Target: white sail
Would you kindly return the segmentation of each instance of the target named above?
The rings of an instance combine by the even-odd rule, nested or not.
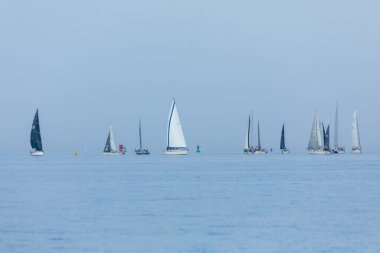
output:
[[[352,150],[361,150],[361,146],[360,141],[359,131],[357,117],[357,113],[358,112],[354,111],[352,123]]]
[[[174,148],[185,148],[187,147],[180,120],[178,112],[176,105],[175,100],[173,100],[169,115],[168,123],[167,136],[167,149]]]
[[[112,153],[113,153],[117,152],[115,142],[114,136],[112,128],[112,125],[110,128],[110,148]]]
[[[309,141],[308,148],[310,150],[316,150],[323,149],[324,144],[323,137],[323,130],[321,122],[320,122],[318,113],[316,112],[315,114],[311,132]]]

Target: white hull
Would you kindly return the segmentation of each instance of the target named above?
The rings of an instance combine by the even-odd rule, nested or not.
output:
[[[289,154],[289,150],[283,150],[282,149],[281,154]]]
[[[167,155],[187,155],[188,151],[186,150],[165,150],[164,154]]]
[[[103,155],[112,156],[121,155],[117,152],[103,152]]]
[[[253,153],[254,155],[263,154],[267,154],[267,152],[263,151],[254,151]]]
[[[355,149],[357,150],[352,150],[351,153],[354,154],[360,154],[363,152],[359,149]]]
[[[31,151],[31,155],[34,156],[43,156],[44,154],[44,152],[42,151]]]
[[[330,152],[322,150],[308,150],[308,153],[311,154],[322,154],[323,155],[330,154]]]

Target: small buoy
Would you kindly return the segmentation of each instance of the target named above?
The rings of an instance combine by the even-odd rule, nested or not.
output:
[[[77,156],[78,154],[75,150],[72,154],[73,156]]]

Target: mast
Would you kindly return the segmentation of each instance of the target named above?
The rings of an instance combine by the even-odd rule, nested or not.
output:
[[[35,114],[32,126],[30,138],[31,147],[37,151],[43,151],[41,136],[40,130],[39,117],[39,113],[38,108]]]
[[[338,133],[339,129],[338,112],[339,114],[339,103],[337,100],[336,105],[335,119],[334,128],[334,149],[336,149],[337,150],[339,145],[338,141],[339,135]]]
[[[140,150],[142,149],[142,141],[141,126],[141,117],[139,120],[139,136]]]
[[[261,145],[260,134],[260,129],[259,120],[258,123],[258,148],[261,149]]]
[[[280,149],[282,150],[286,148],[285,143],[285,134],[284,125],[283,123],[281,135]]]

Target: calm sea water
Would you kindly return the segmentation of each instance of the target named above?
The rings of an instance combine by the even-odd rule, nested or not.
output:
[[[130,154],[125,156],[107,157],[100,155],[81,154],[77,157],[62,155],[48,155],[41,158],[31,157],[26,154],[0,157],[0,252],[26,252],[30,253],[57,252],[303,252],[380,252],[380,154],[314,156],[303,154],[248,156],[241,154],[209,154],[201,153],[181,157],[158,155],[140,157]]]

